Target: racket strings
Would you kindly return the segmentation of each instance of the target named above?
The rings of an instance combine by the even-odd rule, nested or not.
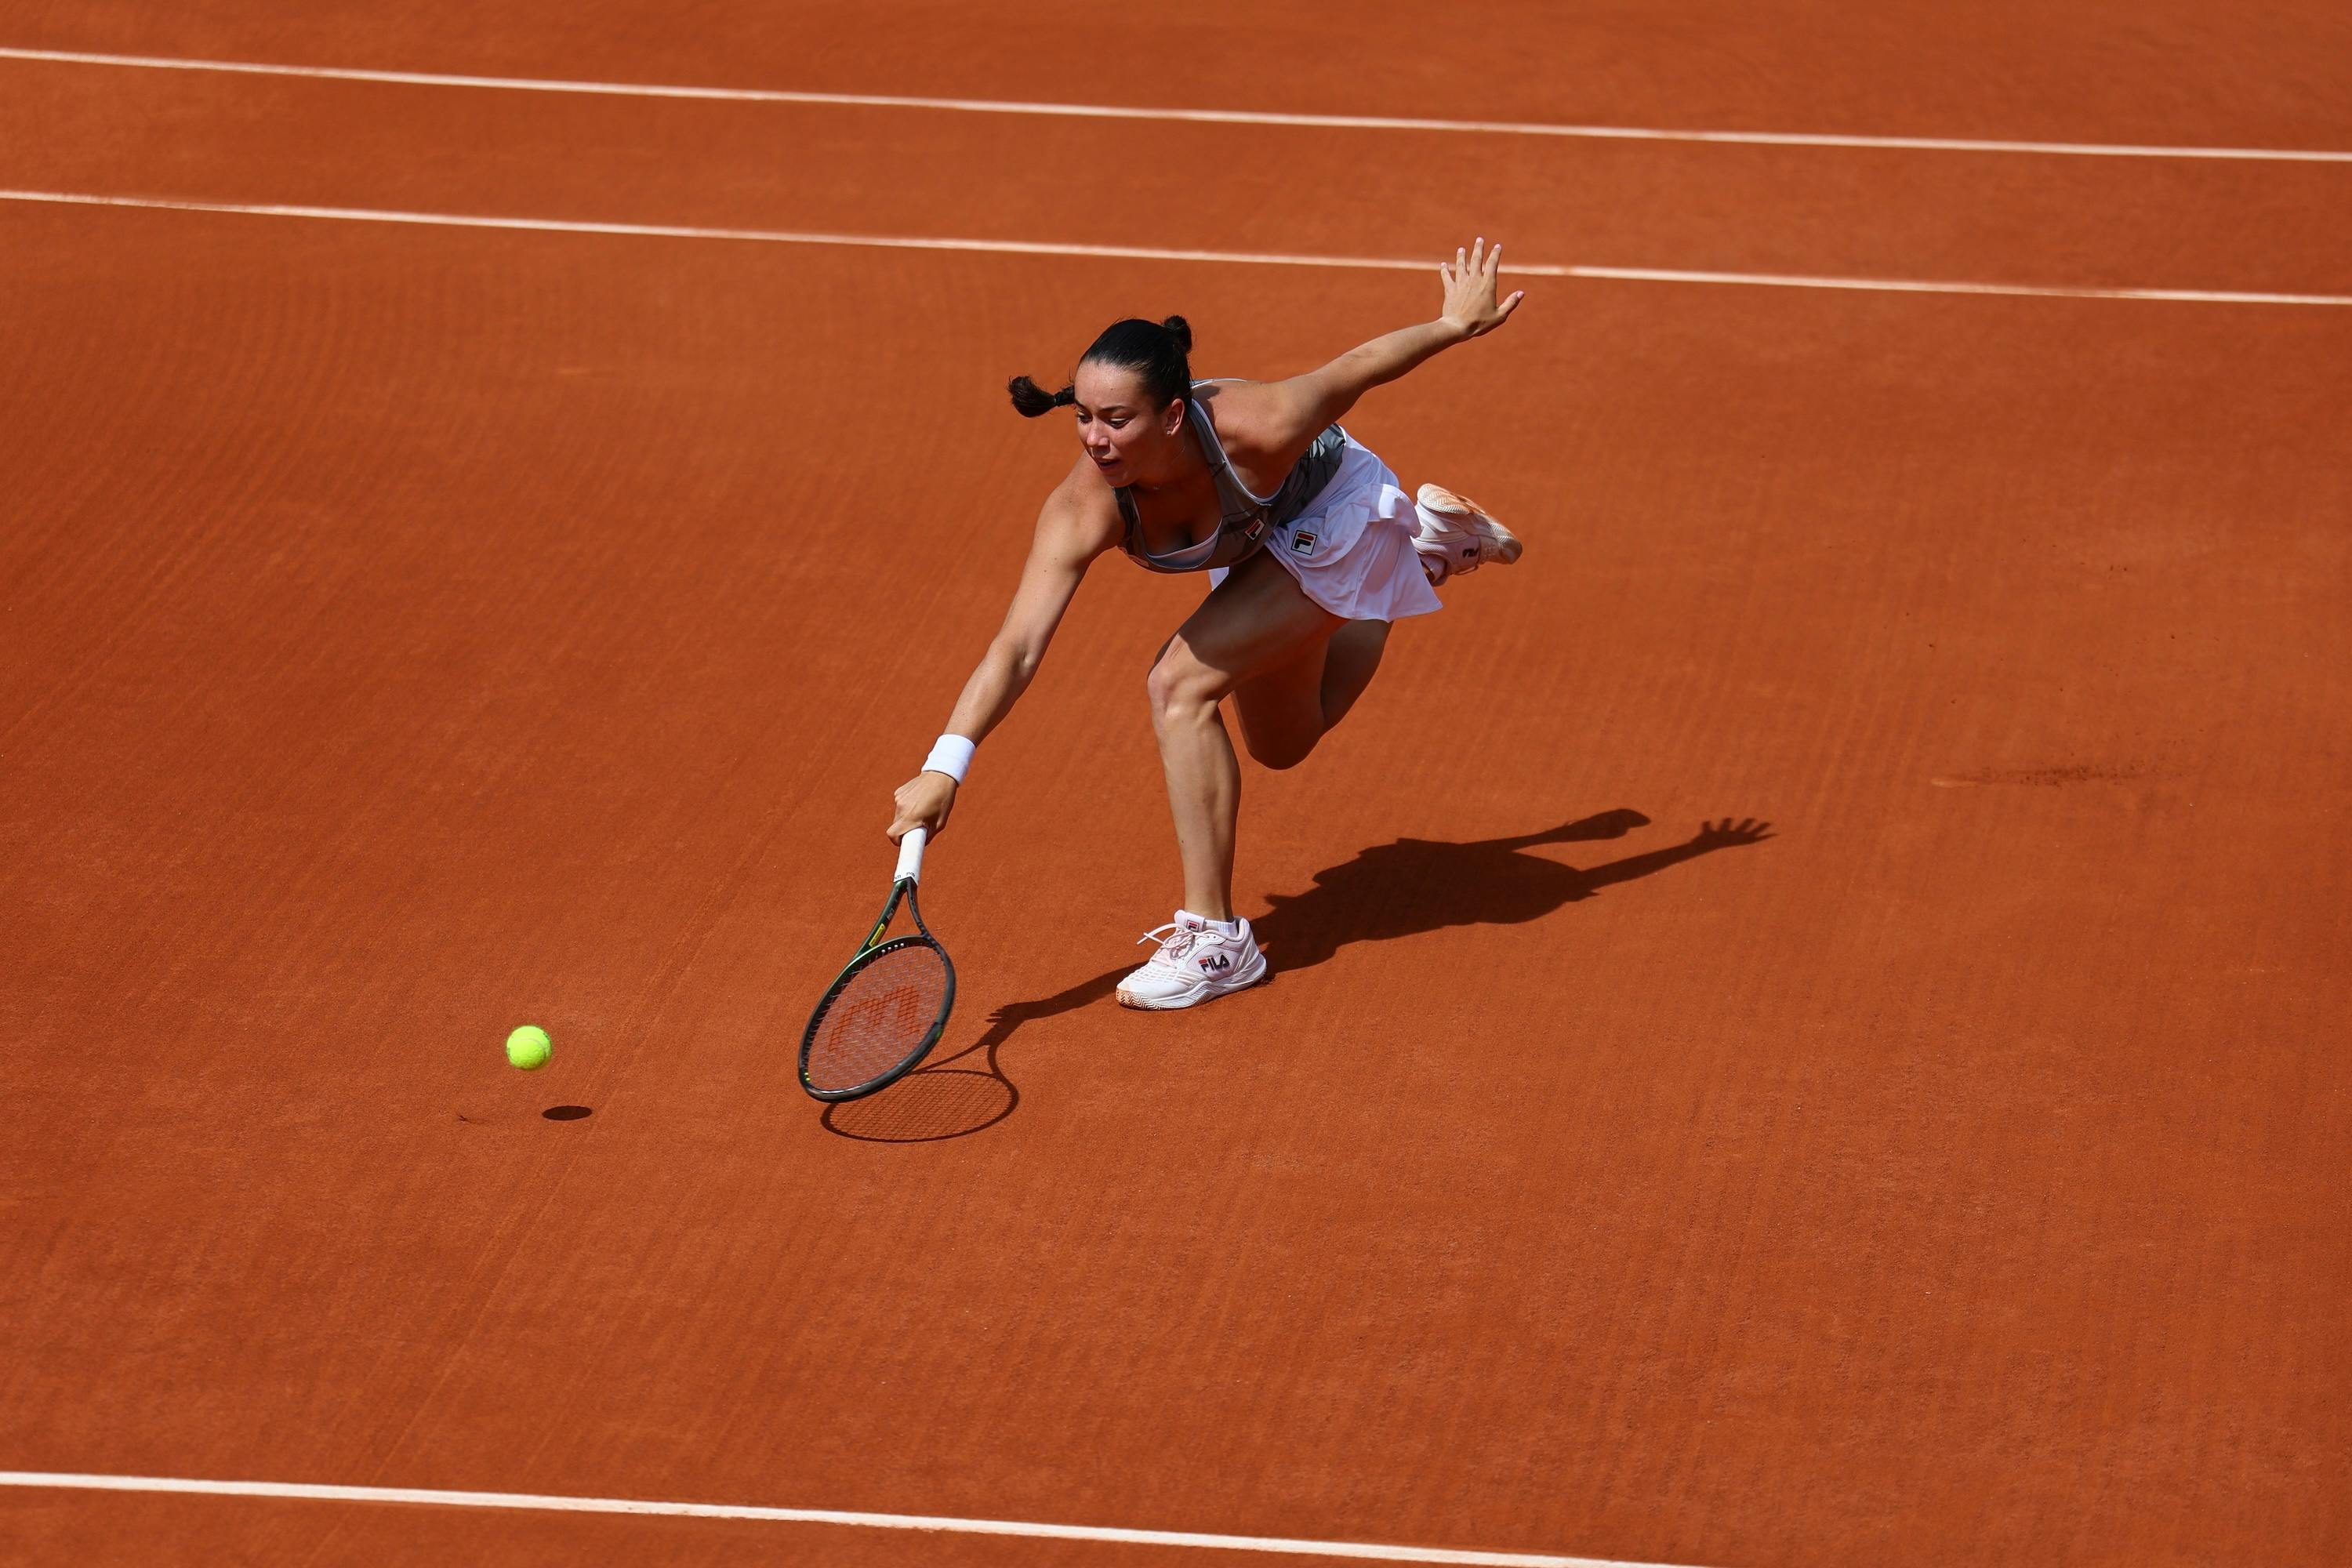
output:
[[[949,995],[949,973],[942,953],[929,944],[916,943],[886,952],[858,969],[838,990],[816,1024],[807,1051],[807,1076],[813,1089],[835,1091],[857,1088],[888,1073],[919,1048],[938,1020]]]

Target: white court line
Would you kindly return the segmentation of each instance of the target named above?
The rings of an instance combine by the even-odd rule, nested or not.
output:
[[[278,204],[240,204],[172,198],[0,189],[0,202],[131,208],[464,228],[931,251],[1435,272],[1436,262],[1423,259],[1323,256],[949,237],[901,237],[447,214]],[[2092,288],[1874,279],[1514,262],[1507,270],[1512,276],[1895,293],[2336,307],[2352,307],[2352,295],[2153,289]]]
[[[0,1487],[198,1495],[583,1513],[691,1517],[1164,1546],[1382,1562],[1472,1565],[1475,1568],[1673,1568],[1676,1565],[1538,1553],[1432,1548],[977,1519],[535,1494],[45,1472],[0,1471]]]
[[[1121,106],[607,82],[305,66],[24,48],[0,47],[1,59],[569,94],[740,102],[866,107],[1031,116],[1748,145],[2111,157],[2352,163],[2352,151],[2311,150],[1669,129],[1578,124]]]

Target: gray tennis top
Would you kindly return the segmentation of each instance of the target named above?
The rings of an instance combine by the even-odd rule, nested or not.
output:
[[[1190,397],[1188,423],[1212,472],[1221,501],[1221,523],[1215,533],[1177,551],[1155,555],[1143,549],[1139,512],[1128,486],[1114,489],[1126,528],[1120,547],[1124,553],[1149,570],[1164,573],[1185,573],[1233,566],[1262,546],[1266,531],[1293,521],[1314,501],[1339,467],[1348,437],[1336,422],[1319,433],[1273,495],[1261,497],[1250,489],[1234,470],[1203,401]],[[1194,381],[1194,391],[1215,382]]]

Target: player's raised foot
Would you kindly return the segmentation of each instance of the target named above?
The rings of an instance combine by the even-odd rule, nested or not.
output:
[[[1149,961],[1122,978],[1117,991],[1117,1002],[1129,1008],[1168,1010],[1188,1007],[1255,984],[1265,977],[1268,966],[1247,920],[1235,920],[1231,932],[1200,916],[1180,910],[1172,921],[1138,940],[1159,942],[1158,950]]]
[[[1423,484],[1416,495],[1419,521],[1413,545],[1433,584],[1468,573],[1486,563],[1512,564],[1523,552],[1523,542],[1474,501],[1435,484]]]

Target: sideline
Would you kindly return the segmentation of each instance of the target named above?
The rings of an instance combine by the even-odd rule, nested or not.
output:
[[[463,228],[932,251],[1434,272],[1437,261],[942,237],[900,237],[516,217],[309,205],[229,203],[156,197],[0,189],[0,202],[143,209]],[[1585,279],[1903,293],[2289,306],[2352,307],[2352,296],[2141,288],[2118,289],[1828,277],[1514,262],[1507,270],[1513,276]]]
[[[1054,117],[1788,147],[2294,163],[2352,163],[2352,151],[2311,150],[1701,130],[1120,106],[587,81],[194,59],[0,47],[0,59],[488,89],[696,100],[880,108]]]
[[[0,1470],[0,1487],[246,1497],[377,1504],[402,1504],[537,1511],[691,1517],[1094,1542],[1387,1562],[1460,1565],[1464,1568],[1673,1568],[1676,1565],[1524,1552],[1473,1551],[961,1518],[535,1494]]]

